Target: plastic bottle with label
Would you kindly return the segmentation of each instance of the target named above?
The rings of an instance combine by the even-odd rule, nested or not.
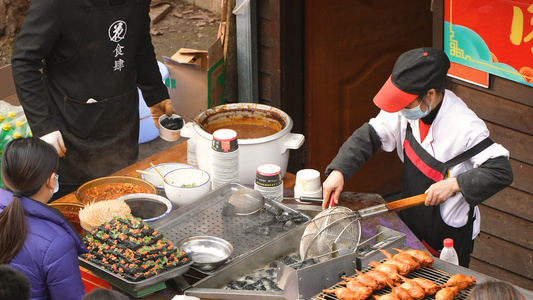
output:
[[[6,122],[2,124],[0,131],[0,142],[7,136],[8,136],[11,130],[11,125],[8,123]]]
[[[454,245],[454,241],[450,238],[446,238],[443,242],[444,247],[443,248],[440,255],[440,259],[456,265],[458,265],[459,261],[457,253],[453,246]]]

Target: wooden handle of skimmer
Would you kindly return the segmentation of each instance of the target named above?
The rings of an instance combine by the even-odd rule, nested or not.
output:
[[[389,212],[395,211],[412,207],[424,204],[427,194],[422,194],[402,199],[385,204]]]

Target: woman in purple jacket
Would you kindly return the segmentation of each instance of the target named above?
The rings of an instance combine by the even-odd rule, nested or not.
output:
[[[3,183],[9,191],[0,189],[0,264],[8,264],[22,272],[28,277],[31,285],[31,299],[81,299],[84,295],[84,286],[81,279],[77,256],[87,251],[83,245],[78,234],[69,222],[57,209],[47,206],[46,203],[58,188],[57,173],[59,164],[57,151],[52,146],[40,139],[35,137],[14,140],[5,147],[2,157],[1,166],[1,178]]]

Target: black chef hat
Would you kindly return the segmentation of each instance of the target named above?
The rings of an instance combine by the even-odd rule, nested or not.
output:
[[[374,103],[381,109],[388,112],[396,112],[404,108],[420,95],[425,93],[432,88],[439,90],[445,88],[445,80],[447,72],[450,66],[450,62],[447,56],[443,51],[433,48],[418,48],[404,53],[398,58],[395,64],[391,75],[374,98]]]

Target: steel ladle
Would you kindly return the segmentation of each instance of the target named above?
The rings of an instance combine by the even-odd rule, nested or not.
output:
[[[229,203],[234,206],[234,213],[237,215],[247,215],[252,214],[260,210],[264,207],[265,201],[263,195],[259,191],[252,189],[240,189],[230,196]]]

